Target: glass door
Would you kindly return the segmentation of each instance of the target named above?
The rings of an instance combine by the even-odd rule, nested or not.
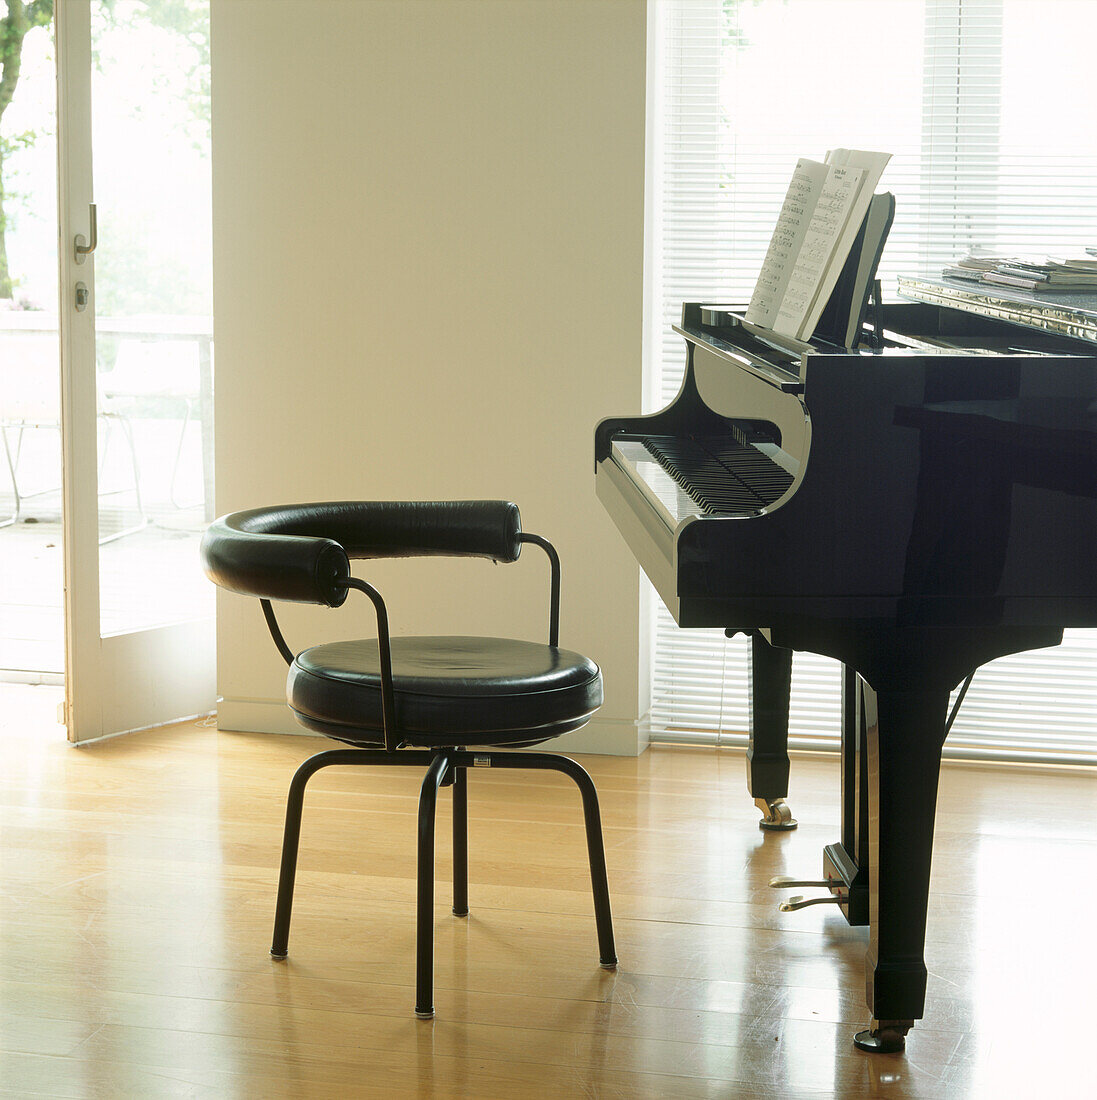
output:
[[[61,460],[58,361],[56,181],[56,81],[50,8],[30,4],[18,20],[10,10],[0,45],[0,563],[0,681],[60,684],[64,666],[61,528]]]
[[[66,605],[66,705],[70,739],[80,741],[210,711],[214,705],[213,588],[199,570],[198,542],[212,513],[212,429],[213,351],[211,313],[208,0],[126,2],[68,0],[57,6],[60,262]]]

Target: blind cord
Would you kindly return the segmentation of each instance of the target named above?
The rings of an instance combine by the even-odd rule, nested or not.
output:
[[[945,726],[945,736],[947,736],[952,727],[963,700],[972,682],[975,673],[973,670],[968,676],[961,687]]]

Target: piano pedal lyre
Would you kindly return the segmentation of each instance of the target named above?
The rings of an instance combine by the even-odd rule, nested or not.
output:
[[[797,821],[792,817],[790,808],[783,798],[772,799],[756,798],[755,804],[763,815],[758,827],[769,830],[790,830],[797,827]]]
[[[798,895],[781,902],[778,907],[780,912],[791,912],[811,906],[823,904],[844,904],[849,898],[843,893],[831,893],[820,897],[806,898]],[[770,879],[769,886],[777,889],[822,887],[831,888],[840,885],[839,880],[800,880],[785,876],[778,876]]]

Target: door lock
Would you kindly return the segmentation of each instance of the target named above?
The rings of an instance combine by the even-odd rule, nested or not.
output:
[[[86,310],[89,302],[89,291],[87,285],[82,282],[77,282],[75,288],[75,307],[78,312],[82,312]]]

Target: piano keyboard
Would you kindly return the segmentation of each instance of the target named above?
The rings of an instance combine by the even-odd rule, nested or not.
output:
[[[675,516],[682,515],[681,502],[670,499],[683,491],[704,515],[755,513],[780,498],[792,484],[793,476],[753,444],[725,436],[704,438],[652,435],[630,435],[614,439],[616,444],[629,444],[627,458],[638,470],[653,462],[672,479],[673,491],[665,482],[668,478],[646,475],[644,480]]]

